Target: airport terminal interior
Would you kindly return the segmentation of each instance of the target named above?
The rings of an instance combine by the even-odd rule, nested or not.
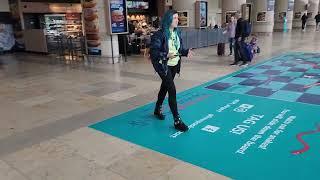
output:
[[[138,0],[58,0],[0,0],[0,180],[164,180],[281,179],[318,179],[320,156],[320,24],[316,17],[320,11],[319,0]],[[181,73],[174,78],[178,111],[183,122],[190,128],[185,132],[174,129],[174,121],[167,98],[162,105],[165,120],[160,120],[153,114],[162,80],[153,67],[149,54],[152,35],[159,29],[164,13],[171,9],[177,10],[183,43],[186,48],[192,49],[193,57],[181,57]],[[248,22],[251,32],[246,41],[256,38],[258,52],[252,49],[252,60],[244,66],[233,65],[235,52],[229,56],[229,43],[226,28],[231,17],[240,16]],[[303,24],[303,15],[308,18]]]

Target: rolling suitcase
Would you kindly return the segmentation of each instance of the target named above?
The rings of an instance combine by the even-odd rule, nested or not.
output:
[[[217,52],[218,56],[223,56],[225,53],[225,43],[218,43]]]

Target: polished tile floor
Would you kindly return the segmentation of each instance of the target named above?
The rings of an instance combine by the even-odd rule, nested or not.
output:
[[[91,129],[87,126],[155,100],[160,83],[159,79],[148,60],[142,56],[130,56],[127,63],[107,64],[108,60],[89,60],[85,62],[72,62],[62,61],[53,57],[24,53],[0,55],[0,180],[80,180],[95,179],[126,180],[141,179],[152,180],[179,179],[183,180],[190,179],[206,180],[211,179],[226,179],[227,177],[206,170],[127,142],[118,139]],[[191,60],[184,59],[181,76],[176,79],[176,85],[179,92],[228,74],[241,68],[227,65],[232,62],[233,57],[227,56],[217,57],[216,46],[194,50],[196,54]],[[306,32],[295,31],[288,33],[276,32],[269,36],[260,36],[259,41],[262,52],[255,58],[254,63],[266,60],[271,57],[287,52],[301,51],[306,52],[320,52],[320,33],[310,29]]]

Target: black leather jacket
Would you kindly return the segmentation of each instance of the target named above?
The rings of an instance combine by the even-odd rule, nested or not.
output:
[[[160,30],[153,34],[151,38],[150,53],[150,57],[154,68],[156,72],[160,75],[167,75],[168,66],[167,64],[168,60],[167,56],[169,51],[168,42],[168,40],[165,35],[163,30],[160,29]],[[178,51],[179,51],[180,57],[183,56],[187,56],[188,54],[189,49],[184,49],[181,37],[181,34],[178,30],[178,35],[180,42],[180,47]],[[181,61],[181,57],[178,64],[178,68],[177,72],[178,74],[180,73]]]

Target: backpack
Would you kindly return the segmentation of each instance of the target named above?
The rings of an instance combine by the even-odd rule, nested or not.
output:
[[[250,43],[243,42],[242,45],[243,51],[241,51],[245,54],[242,54],[242,58],[246,59],[248,62],[251,62],[253,58],[253,49],[252,45],[248,44]]]
[[[249,37],[251,33],[252,29],[252,26],[250,22],[246,20],[244,22],[244,28],[243,32],[245,37]]]

